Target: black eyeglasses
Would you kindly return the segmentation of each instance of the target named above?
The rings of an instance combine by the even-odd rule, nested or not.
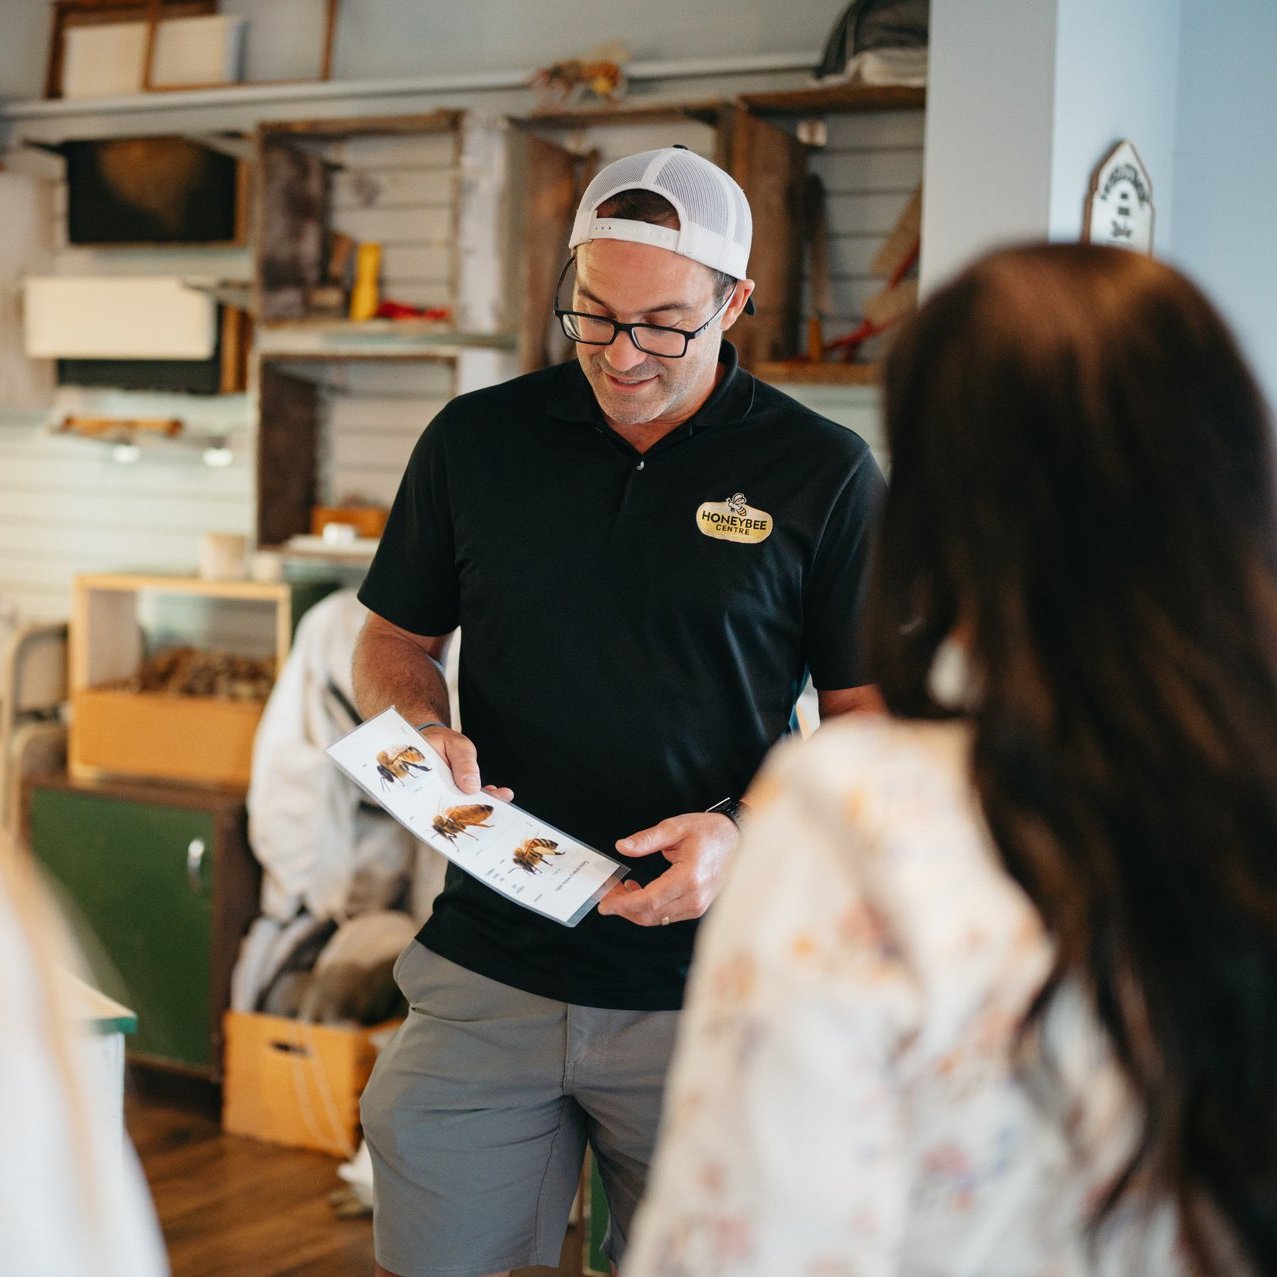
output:
[[[624,331],[638,350],[663,358],[680,358],[684,356],[689,342],[704,332],[724,313],[734,294],[734,288],[729,291],[713,314],[694,330],[644,323],[622,323],[608,317],[559,308],[558,296],[564,279],[574,260],[570,258],[560,275],[555,293],[554,313],[559,320],[565,335],[575,343],[609,346]]]

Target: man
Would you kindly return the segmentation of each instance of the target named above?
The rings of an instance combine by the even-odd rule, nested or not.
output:
[[[646,1171],[697,921],[721,887],[737,838],[736,804],[769,746],[787,730],[808,669],[826,716],[870,702],[853,644],[869,517],[882,480],[863,440],[749,377],[722,336],[748,306],[751,218],[745,195],[725,172],[683,148],[666,148],[609,164],[586,189],[569,241],[576,278],[558,315],[578,360],[453,400],[418,442],[361,596],[372,612],[355,654],[356,697],[365,716],[394,703],[445,758],[462,790],[479,791],[481,771],[538,816],[627,863],[631,875],[571,930],[519,907],[452,867],[432,916],[396,968],[412,1014],[382,1056],[364,1099],[365,1132],[374,1158],[378,1273],[470,1277],[556,1261],[586,1142],[593,1147],[609,1198],[611,1257],[618,1259]],[[465,734],[451,729],[439,663],[456,628],[464,630],[459,696]],[[778,848],[777,872],[801,848]]]

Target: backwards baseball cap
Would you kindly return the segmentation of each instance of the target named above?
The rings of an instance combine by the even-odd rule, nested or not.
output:
[[[604,167],[587,186],[574,219],[568,248],[597,239],[612,239],[656,245],[739,279],[745,279],[752,234],[752,217],[745,193],[727,172],[685,147],[667,147],[621,158]],[[678,229],[625,219],[596,216],[598,207],[619,193],[638,188],[662,196],[676,209],[680,225]]]

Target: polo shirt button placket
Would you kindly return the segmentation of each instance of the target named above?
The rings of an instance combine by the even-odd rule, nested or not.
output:
[[[640,459],[635,467],[636,471],[642,471],[645,467],[645,460]]]

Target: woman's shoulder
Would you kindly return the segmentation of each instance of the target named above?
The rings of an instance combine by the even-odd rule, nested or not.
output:
[[[934,721],[906,720],[878,714],[849,714],[826,722],[807,740],[789,742],[777,749],[754,786],[753,803],[765,807],[777,791],[799,790],[815,809],[855,825],[905,820],[911,823],[928,812],[975,815],[975,800],[969,780],[970,727],[961,720]]]
[[[825,725],[808,740],[779,749],[753,788],[751,814],[756,808],[764,845],[787,837],[809,863],[807,873],[832,900],[844,888],[871,909],[908,964],[946,984],[961,969],[970,977],[972,965],[986,968],[977,983],[984,983],[1003,962],[1033,955],[1035,971],[1046,953],[1041,921],[1023,892],[1006,871],[990,837],[970,774],[971,731],[966,723],[906,721],[882,716],[849,716]]]

